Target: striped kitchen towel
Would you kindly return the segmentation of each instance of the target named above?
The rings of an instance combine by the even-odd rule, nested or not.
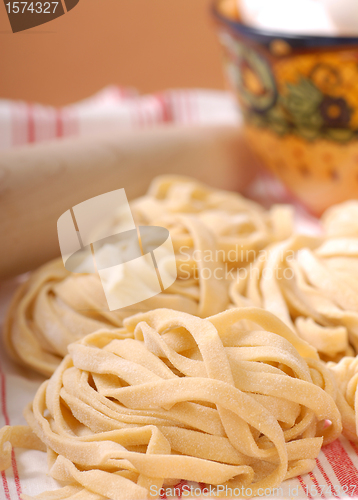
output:
[[[0,149],[64,137],[89,135],[94,133],[125,129],[148,127],[162,123],[210,125],[240,123],[240,116],[233,98],[229,92],[210,90],[175,90],[149,95],[139,95],[135,90],[109,86],[92,97],[71,105],[61,108],[56,108],[39,104],[20,101],[0,100]]]

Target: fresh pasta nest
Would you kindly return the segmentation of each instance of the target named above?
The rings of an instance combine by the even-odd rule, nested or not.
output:
[[[358,442],[358,390],[357,386],[358,382],[358,357],[345,357],[337,364],[330,362],[327,365],[331,370],[337,382],[339,389],[336,402],[342,417],[343,433],[350,441]]]
[[[271,246],[258,257],[256,261],[245,270],[231,286],[230,295],[234,306],[251,305],[264,308],[274,313],[303,338],[316,348],[323,360],[332,360],[337,361],[344,356],[349,356],[358,352],[358,234],[345,236],[341,229],[340,235],[335,232],[325,237],[316,237],[295,235],[286,241]],[[336,212],[342,212],[336,206]]]
[[[228,279],[216,279],[217,275],[224,276],[224,266],[227,260],[230,267],[239,267],[254,257],[260,249],[273,242],[287,237],[292,231],[292,210],[285,206],[277,206],[268,211],[237,194],[212,189],[190,179],[173,177],[161,177],[154,181],[147,195],[131,203],[133,215],[137,225],[159,225],[167,227],[170,232],[176,257],[178,278],[174,284],[156,297],[126,308],[112,312],[109,311],[99,277],[93,274],[74,274],[67,272],[60,259],[45,265],[31,275],[30,279],[19,288],[8,311],[4,332],[5,341],[8,351],[15,360],[47,376],[51,375],[67,352],[67,345],[100,328],[117,328],[123,326],[123,319],[138,312],[165,307],[204,317],[224,311],[229,305]],[[206,262],[201,257],[207,251],[214,257]],[[109,222],[115,228],[115,219]],[[202,271],[205,266],[205,280]],[[121,281],[116,285],[121,288]]]
[[[288,205],[274,205],[268,210],[236,193],[215,189],[200,183],[193,179],[176,176],[159,176],[152,182],[147,195],[136,200],[131,205],[135,219],[138,223],[167,226],[171,224],[171,217],[180,214],[191,214],[197,216],[214,235],[217,241],[217,247],[223,261],[232,263],[235,267],[245,264],[253,259],[256,253],[271,243],[283,240],[290,236],[293,231],[293,208]],[[183,227],[184,231],[177,229],[170,231],[175,249],[186,244],[188,233]]]
[[[322,217],[322,224],[326,234],[329,237],[357,237],[358,233],[358,202],[355,200],[351,200],[334,206],[326,210]]]
[[[26,409],[25,414],[29,427],[4,427],[0,433],[0,469],[4,469],[11,464],[11,445],[47,450],[51,477],[70,483],[60,492],[50,492],[40,495],[39,499],[75,498],[97,500],[123,500],[153,498],[163,485],[179,479],[240,488],[245,496],[257,495],[259,488],[274,488],[284,480],[312,470],[322,444],[334,440],[341,433],[341,418],[335,403],[336,387],[331,374],[319,360],[316,351],[273,315],[261,309],[243,308],[229,310],[206,319],[171,310],[163,309],[139,314],[124,320],[124,328],[94,332],[68,347],[69,352],[51,378],[40,387],[32,404]]]

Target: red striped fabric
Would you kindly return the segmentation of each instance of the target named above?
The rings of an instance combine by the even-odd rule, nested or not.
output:
[[[324,493],[324,489],[319,484],[315,475],[313,472],[310,472],[309,475],[321,498],[326,498],[325,494]]]
[[[11,420],[9,416],[7,405],[6,376],[2,369],[1,360],[0,362],[0,383],[1,405],[1,410],[5,425],[11,425]],[[12,461],[11,459],[14,480],[15,486],[16,491],[18,500],[21,500],[21,496],[22,492],[20,478],[19,476],[16,458],[14,450],[12,452]],[[10,492],[6,472],[1,472],[5,497],[7,500],[11,500]]]
[[[354,465],[347,451],[340,440],[337,440],[325,447],[323,452],[333,470],[339,484],[343,488],[348,488],[347,492],[351,497],[356,493],[358,494],[358,470]],[[357,492],[354,492],[356,488]]]
[[[340,498],[338,494],[336,492],[332,482],[331,481],[323,467],[320,460],[318,459],[317,458],[316,463],[317,467],[327,485],[330,492],[331,491],[332,492],[332,496],[336,498]]]
[[[312,496],[308,487],[308,486],[302,478],[303,477],[299,476],[297,478],[305,494],[309,500],[312,500],[313,497]]]
[[[205,90],[177,90],[159,93],[154,95],[139,95],[135,90],[111,86],[88,99],[60,109],[53,108],[39,104],[5,100],[0,100],[0,131],[8,131],[3,133],[0,142],[0,149],[60,138],[66,136],[81,136],[98,131],[122,128],[138,128],[149,127],[161,124],[199,124],[206,125],[221,123],[234,124],[240,122],[240,117],[230,93],[226,92]]]

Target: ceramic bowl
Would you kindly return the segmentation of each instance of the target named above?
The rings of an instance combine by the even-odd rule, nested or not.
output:
[[[251,146],[266,167],[285,184],[288,189],[313,213],[319,214],[332,204],[358,197],[358,38],[279,34],[249,27],[240,22],[239,14],[236,10],[236,0],[218,0],[213,7],[213,15],[216,22],[220,42],[223,49],[225,70],[229,86],[235,94],[243,115],[246,136]]]

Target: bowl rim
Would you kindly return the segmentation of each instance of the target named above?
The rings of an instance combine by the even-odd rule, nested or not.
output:
[[[232,30],[241,34],[260,41],[264,43],[269,43],[274,40],[283,40],[290,44],[293,47],[302,47],[347,46],[358,45],[358,36],[354,37],[350,36],[333,36],[319,35],[297,34],[284,33],[265,29],[252,27],[241,22],[233,20],[220,13],[218,7],[221,0],[213,0],[211,10],[213,17],[218,21],[224,24]]]

